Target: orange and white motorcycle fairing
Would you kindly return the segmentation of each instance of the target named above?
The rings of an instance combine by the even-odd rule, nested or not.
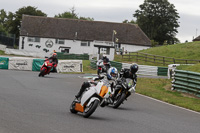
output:
[[[87,118],[92,114],[93,114],[96,109],[98,106],[99,104],[102,108],[103,107],[106,105],[106,99],[109,98],[110,95],[113,94],[111,87],[107,86],[106,87],[102,81],[99,81],[96,86],[92,86],[86,89],[86,91],[85,91],[80,99],[81,100],[75,99],[72,103],[70,109],[71,112],[74,113],[81,112],[85,118]]]

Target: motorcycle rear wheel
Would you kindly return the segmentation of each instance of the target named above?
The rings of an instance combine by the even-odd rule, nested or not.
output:
[[[85,108],[83,114],[84,117],[87,118],[92,114],[93,114],[96,109],[98,106],[100,102],[99,100],[93,100],[95,101],[91,103],[90,106]]]
[[[118,96],[116,100],[114,100],[113,107],[114,108],[118,108],[123,102],[126,97],[126,95],[127,94],[123,93],[122,94]]]

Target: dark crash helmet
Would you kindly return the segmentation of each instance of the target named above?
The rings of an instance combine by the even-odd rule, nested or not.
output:
[[[135,74],[138,70],[139,66],[138,68],[138,64],[134,63],[130,66],[130,69],[131,73]]]
[[[107,56],[105,55],[104,54],[102,60],[107,60]]]

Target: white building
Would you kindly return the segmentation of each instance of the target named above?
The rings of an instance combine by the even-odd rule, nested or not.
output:
[[[45,17],[37,16],[33,16],[23,15],[22,22],[20,32],[20,36],[19,49],[28,51],[35,52],[44,53],[45,56],[49,56],[53,51],[70,53],[79,54],[83,54],[85,53],[90,55],[93,57],[99,57],[98,54],[106,54],[110,60],[113,60],[116,47],[128,52],[132,52],[148,48],[151,46],[150,40],[148,38],[137,25],[131,24],[116,23],[95,21],[78,20],[74,19],[54,18]],[[117,42],[113,40],[118,40]]]

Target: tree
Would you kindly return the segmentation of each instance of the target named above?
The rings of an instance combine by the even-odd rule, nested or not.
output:
[[[75,13],[76,8],[75,10],[75,7],[73,7],[70,9],[71,11],[72,12],[68,11],[67,11],[61,14],[55,15],[55,18],[65,18],[78,19],[78,15]]]
[[[26,15],[42,16],[48,16],[40,10],[36,10],[38,9],[36,7],[28,6],[26,7],[24,7],[17,10],[19,11],[16,11],[14,15],[14,19],[10,21],[9,25],[10,27],[10,33],[11,33],[15,34],[18,39],[19,36],[19,31],[21,24],[21,22],[23,14]]]
[[[6,26],[7,14],[5,10],[3,9],[1,9],[0,12],[0,32],[6,32],[6,27],[5,29]]]
[[[78,16],[75,14],[70,13],[72,12],[64,12],[64,13],[56,15],[55,14],[55,18],[65,18],[78,19]]]
[[[131,24],[129,23],[133,24],[137,24],[137,22],[133,20],[129,21],[127,19],[122,22],[123,23],[128,23]]]
[[[55,15],[55,18],[64,18],[77,19],[86,20],[90,21],[94,21],[94,19],[89,17],[78,17],[78,15],[79,14],[75,13],[75,7],[73,7],[70,9],[71,11],[72,12],[68,11],[67,11],[61,14]]]
[[[83,20],[94,21],[94,18],[86,17],[80,17],[79,19]]]
[[[10,26],[11,20],[12,22],[14,18],[14,14],[12,12],[8,12],[8,13],[3,9],[1,9],[0,12],[0,32],[2,32],[8,34],[10,31],[11,24]]]
[[[163,45],[163,44],[166,40],[168,44],[173,44],[179,40],[175,37],[178,32],[177,29],[179,27],[178,20],[180,18],[174,5],[169,3],[168,0],[145,0],[144,3],[139,6],[140,8],[140,10],[136,10],[135,12],[136,13],[132,15],[137,18],[137,22],[139,26],[150,39],[151,40],[153,40],[159,43],[159,45]]]

